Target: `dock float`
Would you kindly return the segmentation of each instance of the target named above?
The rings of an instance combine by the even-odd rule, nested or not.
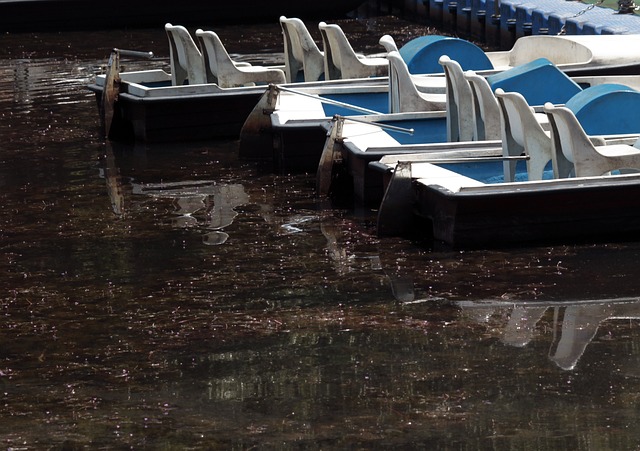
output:
[[[640,34],[640,15],[634,13],[634,7],[621,8],[618,10],[577,1],[556,0],[372,0],[367,7],[376,7],[378,11],[397,14],[408,19],[427,22],[441,29],[451,31],[462,37],[480,40],[490,46],[505,49],[510,48],[518,37],[541,34],[599,35],[610,34]]]

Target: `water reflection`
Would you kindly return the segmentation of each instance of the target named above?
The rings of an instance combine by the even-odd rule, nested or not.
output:
[[[257,189],[251,187],[260,178],[256,169],[251,169],[244,183],[222,182],[210,179],[170,181],[171,175],[163,171],[161,182],[144,182],[137,180],[153,177],[154,160],[161,160],[166,153],[179,153],[192,155],[184,145],[161,145],[149,146],[106,143],[106,150],[100,172],[105,181],[114,214],[124,217],[133,210],[141,211],[149,207],[145,204],[137,206],[137,196],[145,196],[159,201],[170,200],[172,209],[169,213],[171,227],[178,229],[193,229],[202,232],[204,244],[213,245],[224,244],[230,235],[222,229],[227,229],[238,215],[238,207],[249,206],[252,212],[257,212],[263,222],[271,226],[278,236],[301,236],[315,234],[319,230],[326,241],[324,247],[336,274],[343,276],[366,269],[378,273],[381,280],[388,279],[390,291],[396,300],[409,301],[413,299],[413,290],[410,281],[395,274],[386,275],[379,253],[368,250],[354,250],[343,227],[349,223],[337,223],[330,210],[315,209],[308,213],[278,213],[279,193],[269,192],[263,185]],[[245,185],[249,186],[250,194]]]
[[[131,182],[132,195],[144,195],[160,199],[170,199],[174,208],[172,212],[171,225],[176,228],[194,228],[217,231],[231,225],[237,214],[235,208],[248,203],[249,199],[241,184],[219,184],[211,180],[197,180],[193,181],[150,183],[141,183]]]
[[[456,302],[462,311],[462,315],[479,323],[489,324],[497,320],[501,341],[510,346],[524,348],[538,335],[549,339],[548,358],[562,369],[567,371],[575,369],[590,343],[594,340],[599,329],[604,322],[623,320],[627,322],[640,319],[640,298],[622,298],[622,299],[582,301],[576,302],[568,301],[553,305],[548,303],[524,302],[517,304],[500,302],[466,301]],[[554,316],[549,328],[539,327],[539,323],[550,310]],[[607,340],[606,336],[601,339]]]
[[[87,67],[74,65],[73,62],[53,59],[39,59],[21,58],[8,61],[0,65],[0,79],[3,87],[9,86],[12,88],[0,90],[0,101],[11,101],[16,113],[21,114],[29,114],[33,109],[36,102],[55,103],[60,105],[66,103],[74,103],[78,101],[71,93],[78,88],[83,88],[91,79],[93,75]],[[53,93],[51,88],[52,84],[57,88]]]
[[[173,208],[170,221],[172,227],[179,229],[198,229],[202,234],[202,242],[207,245],[217,245],[224,244],[230,236],[222,230],[231,225],[238,214],[236,208],[249,203],[249,197],[242,184],[234,184],[220,183],[214,180],[198,180],[170,181],[153,183],[149,182],[139,182],[132,178],[122,176],[116,162],[116,158],[110,144],[107,144],[104,166],[101,170],[106,184],[113,211],[118,216],[126,215],[126,205],[125,192],[132,196],[147,196],[155,199],[170,200]],[[136,202],[132,197],[131,204]]]
[[[104,161],[105,165],[98,170],[102,171],[101,176],[105,179],[107,190],[111,203],[111,207],[114,213],[118,216],[122,216],[125,211],[125,199],[124,188],[126,181],[121,175],[116,163],[115,155],[109,144],[107,144]]]
[[[640,397],[640,332],[635,309],[640,288],[640,244],[627,243],[452,253],[425,248],[405,240],[376,238],[374,216],[324,208],[314,196],[314,177],[265,175],[237,159],[237,141],[189,145],[111,148],[99,139],[94,100],[83,87],[96,64],[104,62],[112,46],[167,52],[164,31],[94,33],[4,36],[0,48],[0,131],[4,139],[0,171],[1,199],[5,214],[0,218],[0,388],[0,436],[6,448],[33,449],[635,449],[640,441],[638,401]],[[359,40],[378,50],[379,35],[387,31],[408,38],[415,28],[381,19],[376,37],[360,31]],[[256,28],[230,27],[222,31],[255,50]],[[279,25],[271,24],[269,48],[282,45]],[[499,299],[499,303],[480,303],[477,299]],[[592,306],[572,300],[595,299]]]

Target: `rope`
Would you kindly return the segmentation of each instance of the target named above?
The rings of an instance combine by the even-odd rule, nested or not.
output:
[[[589,11],[602,4],[604,0],[598,0],[598,2],[589,5],[584,9],[572,16],[567,18],[567,19],[571,19],[577,17],[584,14],[588,11]],[[565,22],[562,27],[560,31],[559,30],[558,35],[562,35],[566,34],[566,19]]]

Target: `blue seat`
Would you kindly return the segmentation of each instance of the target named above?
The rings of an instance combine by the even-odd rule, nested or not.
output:
[[[564,104],[581,90],[580,86],[546,58],[540,58],[525,64],[520,65],[500,73],[489,76],[487,79],[493,91],[500,87],[506,92],[520,92],[530,105],[543,105],[546,101],[555,104]]]
[[[429,35],[416,38],[410,41],[400,48],[400,55],[406,63],[410,73],[415,74],[442,73],[444,68],[437,62],[442,55],[446,55],[459,63],[463,70],[490,70],[494,68],[484,51],[469,41],[457,38],[434,35]]]
[[[640,92],[620,84],[603,84],[587,88],[566,102],[566,107],[573,112],[588,135],[626,134],[635,133],[640,133],[640,115],[634,113],[640,111]]]

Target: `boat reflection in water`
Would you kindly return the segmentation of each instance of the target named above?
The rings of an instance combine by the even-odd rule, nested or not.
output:
[[[175,209],[173,213],[174,217],[171,222],[172,226],[176,228],[194,228],[211,230],[203,234],[203,242],[210,245],[223,244],[227,239],[229,235],[221,230],[233,223],[237,213],[234,209],[249,202],[249,198],[241,184],[218,184],[214,181],[206,180],[191,181],[170,183],[142,184],[132,183],[132,195],[145,195],[157,198],[171,198]]]
[[[638,242],[455,252],[421,247],[400,238],[378,238],[368,212],[323,209],[315,196],[313,176],[260,174],[253,165],[239,161],[237,140],[195,145],[121,147],[98,141],[94,100],[85,89],[95,65],[101,64],[113,44],[125,49],[132,42],[156,42],[166,48],[166,37],[155,30],[104,35],[59,33],[31,39],[11,34],[3,36],[5,59],[0,59],[3,154],[0,175],[2,185],[2,273],[0,383],[3,387],[0,434],[7,448],[40,449],[125,448],[190,449],[636,449],[640,440],[638,400],[640,392],[638,320],[631,319],[640,289]],[[202,239],[211,232],[230,235],[223,245],[207,246]],[[226,31],[257,39],[262,29],[238,27]],[[595,336],[570,326],[570,319],[597,328]],[[280,26],[273,24],[273,44],[281,44]],[[395,20],[375,35],[399,29]],[[593,309],[571,299],[593,299]],[[549,359],[549,349],[563,364],[567,371]],[[28,63],[5,54],[17,51]],[[459,304],[480,299],[500,301]]]
[[[172,208],[170,223],[172,228],[193,230],[202,234],[202,240],[204,245],[220,245],[225,243],[229,237],[228,228],[238,216],[238,207],[256,205],[264,222],[274,227],[280,235],[290,235],[311,233],[318,228],[326,241],[325,249],[336,275],[343,276],[358,272],[364,267],[378,274],[382,285],[388,286],[392,297],[399,302],[412,302],[416,298],[413,278],[397,270],[394,264],[383,263],[380,253],[362,250],[354,251],[343,228],[336,222],[331,211],[312,214],[291,214],[284,217],[273,213],[277,208],[276,201],[261,189],[258,194],[249,195],[242,183],[224,183],[210,179],[151,182],[141,182],[136,178],[145,179],[145,172],[155,172],[149,169],[150,162],[163,147],[159,145],[147,146],[139,144],[131,145],[120,145],[107,143],[101,175],[105,180],[114,215],[123,217],[134,210],[141,211],[147,209],[139,199],[143,196],[159,201],[170,200]],[[128,166],[123,172],[138,175],[123,175],[117,159],[129,159],[135,155],[133,164],[122,163]],[[167,146],[172,151],[176,151],[176,146]]]
[[[563,370],[571,370],[575,369],[590,343],[594,340],[601,325],[607,321],[632,320],[640,320],[640,298],[621,298],[620,299],[571,301],[561,303],[523,302],[517,304],[505,302],[477,301],[462,301],[457,303],[465,317],[474,318],[477,322],[487,324],[497,317],[503,322],[499,328],[502,342],[511,346],[524,348],[538,335],[543,335],[545,339],[550,335],[548,358]],[[540,327],[539,323],[550,310],[553,315],[551,328]]]
[[[168,182],[139,182],[134,179],[121,176],[112,150],[108,146],[103,173],[114,213],[119,216],[125,214],[126,210],[125,192],[129,192],[132,197],[131,204],[134,204],[133,196],[146,196],[161,200],[166,199],[170,200],[174,209],[172,213],[171,224],[172,228],[191,229],[198,229],[202,232],[203,243],[209,245],[217,245],[225,243],[229,236],[223,229],[231,225],[237,215],[236,208],[249,203],[249,197],[241,184],[230,184],[220,183],[214,180],[191,180]]]

